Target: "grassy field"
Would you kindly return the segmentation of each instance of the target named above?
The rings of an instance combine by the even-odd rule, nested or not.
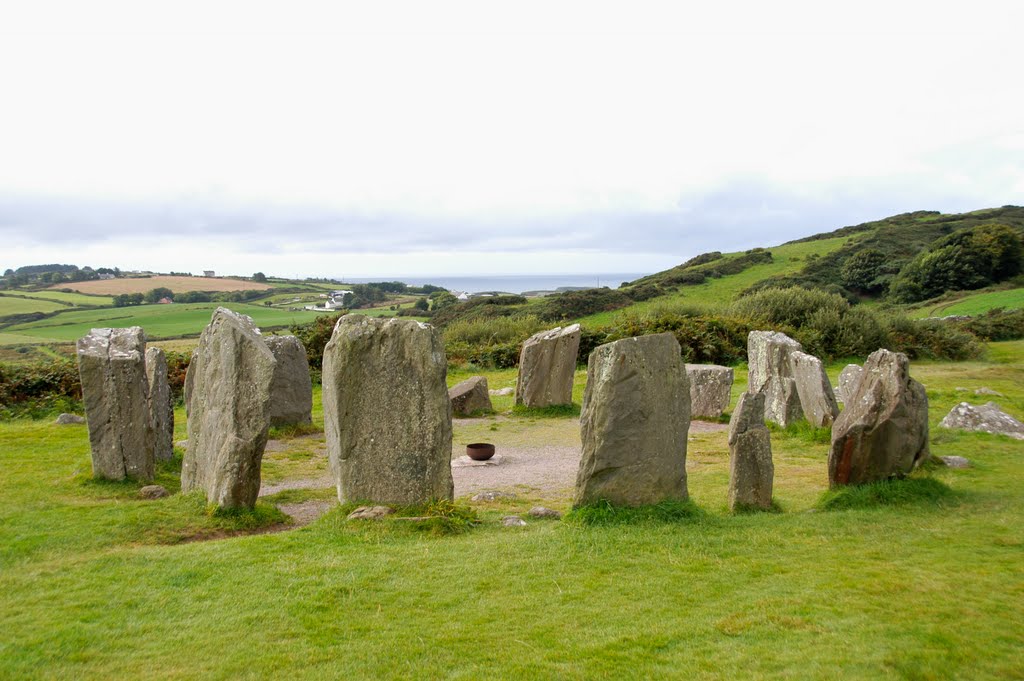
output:
[[[80,293],[62,291],[46,290],[36,291],[18,292],[19,295],[25,295],[35,298],[46,300],[51,300],[64,303],[78,307],[85,307],[108,306],[113,304],[113,297],[106,295],[88,295]]]
[[[6,327],[0,335],[0,343],[64,342],[76,340],[95,327],[123,327],[135,325],[142,326],[149,337],[155,339],[198,334],[208,322],[214,309],[220,305],[252,317],[259,327],[277,327],[306,322],[314,318],[316,313],[305,311],[290,311],[258,305],[239,303],[196,303],[194,304],[147,305],[89,310],[70,311],[48,319]]]
[[[768,249],[772,254],[774,262],[753,266],[737,274],[708,280],[699,285],[683,287],[676,293],[637,303],[627,308],[632,312],[643,312],[661,305],[687,304],[714,310],[721,309],[733,301],[738,294],[758,281],[770,277],[790,274],[802,268],[809,256],[820,256],[840,248],[851,236],[777,246]],[[588,316],[576,321],[590,327],[599,327],[613,322],[623,311],[611,311]]]
[[[773,433],[777,514],[730,515],[726,510],[728,458],[724,432],[692,433],[687,461],[693,507],[656,519],[610,522],[532,521],[526,528],[500,528],[499,517],[540,503],[566,511],[569,498],[521,490],[518,500],[472,504],[483,524],[460,534],[435,536],[398,523],[348,524],[340,507],[300,530],[240,537],[232,533],[282,520],[269,502],[249,516],[209,515],[198,497],[177,495],[153,503],[135,500],[136,485],[91,482],[86,428],[17,420],[0,426],[0,678],[597,678],[1018,679],[1024,671],[1024,444],[998,436],[932,430],[933,454],[968,456],[974,469],[926,471],[866,494],[826,496],[826,444],[820,432],[797,428]],[[1018,418],[1024,414],[1024,342],[993,344],[985,362],[915,364],[911,371],[928,387],[932,427],[953,405],[984,385],[1007,395],[997,401]],[[499,446],[579,442],[577,420],[505,413],[456,424],[456,443],[484,434]],[[317,438],[296,438],[266,457],[267,476],[277,481],[325,471],[312,447]],[[270,502],[330,497],[330,489],[283,491]],[[161,469],[159,482],[176,491],[179,459]],[[514,371],[486,372],[492,389],[514,384]],[[178,437],[184,437],[184,414],[177,410]],[[472,372],[452,372],[451,383]]]
[[[980,293],[967,293],[952,300],[948,300],[916,310],[913,315],[919,318],[935,316],[958,315],[979,315],[996,308],[1016,309],[1024,307],[1024,288],[1007,290],[991,291]]]
[[[133,293],[144,293],[155,288],[167,288],[176,293],[195,291],[203,291],[220,292],[224,291],[265,290],[273,288],[270,284],[235,279],[173,276],[154,276],[138,278],[123,278],[56,284],[53,289],[70,289],[87,294],[113,295]]]
[[[16,297],[12,296],[0,295],[0,317],[12,315],[40,312],[45,313],[67,308],[67,307],[56,302],[39,299]]]

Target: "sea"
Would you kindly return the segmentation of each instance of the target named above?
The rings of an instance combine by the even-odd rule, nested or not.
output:
[[[483,292],[499,292],[519,294],[532,291],[552,291],[562,287],[599,287],[618,288],[622,283],[632,281],[650,273],[603,273],[601,274],[562,274],[540,275],[536,274],[522,275],[440,276],[378,277],[367,278],[347,277],[340,279],[346,283],[365,283],[385,281],[400,281],[412,286],[420,286],[427,284],[443,287],[454,292],[478,293]]]

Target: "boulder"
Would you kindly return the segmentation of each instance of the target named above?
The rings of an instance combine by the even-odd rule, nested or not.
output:
[[[858,484],[904,476],[929,456],[928,433],[928,401],[924,387],[909,376],[909,361],[905,355],[882,349],[871,354],[864,365],[862,377],[855,389],[848,397],[845,408],[833,426],[831,446],[828,461],[830,486]]]
[[[268,433],[272,383],[276,360],[251,319],[224,308],[217,308],[201,335],[186,376],[188,400],[188,447],[183,460],[181,479],[183,492],[203,489],[210,503],[229,508],[254,507],[260,488],[260,468]]]
[[[691,418],[718,419],[728,407],[731,397],[731,390],[734,379],[734,372],[732,368],[717,365],[705,364],[686,364],[685,366],[690,388]]]
[[[945,428],[1005,435],[1017,439],[1024,439],[1024,424],[1003,411],[995,402],[989,402],[981,406],[973,406],[966,402],[962,402],[956,405],[942,420],[938,426]]]
[[[559,519],[563,516],[559,511],[541,506],[536,506],[529,510],[528,515],[534,518],[539,519],[549,518],[552,519]]]
[[[506,396],[514,394],[514,389],[510,387],[489,390],[489,395],[496,396]]]
[[[730,508],[734,511],[747,508],[770,509],[772,505],[773,480],[774,472],[769,430],[764,424],[765,394],[745,392],[741,396],[730,419],[728,439],[730,451],[730,478],[728,494]]]
[[[140,488],[138,495],[140,499],[153,500],[163,498],[169,496],[168,490],[164,487],[160,485],[147,485]]]
[[[93,329],[77,342],[77,358],[88,425],[94,477],[116,480],[130,478],[145,481],[153,480],[155,470],[154,435],[149,406],[149,389],[145,364],[146,342],[143,330],[137,326],[128,328],[105,328]]]
[[[800,351],[790,352],[791,369],[800,401],[801,408],[807,420],[815,427],[830,427],[838,415],[839,410],[833,390],[821,360],[814,356]]]
[[[862,366],[855,364],[848,364],[840,373],[835,394],[837,401],[845,403],[847,396],[851,394],[855,391],[857,382],[859,381],[863,371]]]
[[[276,361],[271,387],[270,426],[302,425],[312,423],[312,385],[307,354],[302,342],[294,336],[266,336],[265,341]]]
[[[765,419],[784,427],[803,418],[803,412],[795,380],[793,379],[790,355],[794,352],[802,351],[801,344],[781,332],[759,331],[751,331],[748,336],[748,392],[761,392],[765,394]]]
[[[528,525],[525,520],[518,516],[512,515],[514,516],[506,516],[502,518],[501,522],[502,526],[509,527],[524,527]]]
[[[475,376],[461,382],[449,389],[448,393],[452,408],[453,415],[460,416],[468,416],[476,412],[493,411],[486,377],[480,376]]]
[[[581,335],[580,325],[574,324],[564,328],[560,327],[535,334],[525,341],[521,350],[515,397],[516,404],[531,407],[572,404],[573,381]]]
[[[359,315],[341,316],[324,351],[323,376],[323,403],[329,463],[336,480],[339,500],[375,502],[379,504],[406,505],[453,498],[453,481],[451,471],[452,437],[451,406],[446,385],[447,364],[441,338],[432,326],[411,320],[371,318]]]
[[[687,435],[690,421],[689,385],[678,342],[671,332],[625,339],[599,346],[590,355],[581,418],[582,454],[576,482],[575,506],[579,506],[603,500],[623,506],[654,504],[667,499],[688,499],[686,468]]]
[[[967,469],[972,467],[971,463],[967,458],[959,456],[939,456],[938,459],[946,466],[953,469]]]
[[[149,405],[154,431],[154,454],[157,461],[170,461],[173,457],[174,411],[168,379],[168,371],[166,357],[162,348],[151,347],[145,351],[146,370],[149,387]]]
[[[54,423],[58,425],[86,424],[86,419],[79,415],[66,413],[62,413],[55,419]]]

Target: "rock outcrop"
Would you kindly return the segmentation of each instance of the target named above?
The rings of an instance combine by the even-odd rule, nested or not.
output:
[[[855,389],[848,397],[845,408],[833,426],[832,440],[828,462],[830,486],[857,484],[904,476],[929,456],[928,433],[928,401],[924,387],[909,376],[909,361],[905,355],[882,349],[871,354],[864,365],[862,377]]]
[[[95,328],[77,342],[77,358],[90,439],[94,477],[116,480],[131,478],[143,481],[153,480],[155,470],[154,435],[149,406],[149,389],[145,366],[146,340],[142,328],[136,326],[128,328]]]
[[[731,390],[734,379],[734,372],[732,368],[717,365],[705,364],[686,364],[685,366],[690,388],[691,414],[692,418],[718,419],[728,407],[731,397]]]
[[[748,391],[765,393],[765,419],[784,427],[799,420],[804,416],[795,380],[793,379],[790,354],[802,351],[801,344],[781,332],[751,331],[748,337]]]
[[[154,454],[157,461],[170,461],[173,457],[174,411],[168,379],[168,370],[166,358],[163,349],[152,347],[145,351],[146,370],[149,387],[149,404],[154,433]]]
[[[730,478],[728,496],[730,508],[734,511],[748,509],[770,509],[772,505],[773,481],[774,471],[769,430],[764,424],[764,393],[752,393],[746,392],[741,395],[730,420],[728,440],[730,451]]]
[[[814,356],[800,351],[795,351],[790,354],[791,371],[805,418],[815,427],[830,427],[839,414],[839,410],[833,390],[821,360]]]
[[[1005,435],[1017,439],[1024,439],[1024,424],[1005,412],[995,402],[989,402],[981,406],[973,406],[966,402],[962,402],[956,405],[942,420],[938,426],[945,428]]]
[[[576,484],[575,506],[579,506],[603,500],[623,506],[654,504],[667,499],[687,500],[686,455],[690,413],[689,385],[678,342],[671,333],[663,333],[617,341],[597,347],[589,357],[587,383],[581,416],[582,454]]]
[[[451,406],[446,385],[447,366],[442,341],[433,326],[409,320],[373,318],[349,314],[339,319],[324,352],[323,377],[323,402],[329,462],[336,481],[339,500],[372,502],[377,504],[406,505],[453,497],[451,468],[452,440]]]
[[[480,376],[474,376],[461,382],[449,389],[448,393],[452,408],[453,416],[468,416],[474,413],[493,411],[486,377]]]
[[[294,336],[288,335],[278,336],[265,336],[265,341],[274,356],[276,363],[271,389],[270,426],[302,425],[312,423],[312,385],[307,354],[300,340]]]
[[[580,325],[574,324],[564,328],[560,327],[535,334],[525,341],[521,350],[515,397],[516,404],[531,407],[572,404],[573,381],[581,335]]]
[[[186,394],[188,398],[188,448],[183,461],[181,477],[183,493],[203,488],[210,503],[229,508],[252,507],[256,502],[260,487],[260,470],[269,427],[271,388],[276,360],[251,318],[224,308],[217,308],[201,336],[186,375]]]

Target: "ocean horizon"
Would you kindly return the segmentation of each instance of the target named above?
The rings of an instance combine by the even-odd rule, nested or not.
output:
[[[561,287],[600,287],[617,288],[624,282],[630,282],[650,273],[598,273],[596,274],[552,274],[548,275],[534,274],[512,275],[444,276],[347,277],[338,279],[347,283],[365,283],[387,281],[400,281],[411,286],[420,286],[427,284],[444,287],[450,291],[472,293],[496,291],[518,294],[530,291],[545,290],[554,290]]]

